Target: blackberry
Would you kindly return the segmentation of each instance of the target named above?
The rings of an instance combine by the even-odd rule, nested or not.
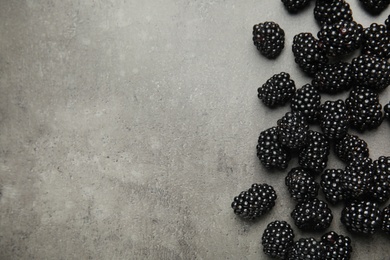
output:
[[[373,162],[373,179],[370,194],[372,198],[380,203],[382,203],[386,201],[390,198],[390,156],[380,156],[378,159]]]
[[[390,30],[390,14],[386,20],[385,19],[385,24],[388,31]]]
[[[279,140],[281,144],[289,148],[293,149],[297,149],[305,145],[307,137],[309,126],[306,122],[305,118],[301,112],[287,112],[284,117],[283,117],[277,121],[277,127],[279,136]]]
[[[381,228],[385,233],[390,235],[390,205],[389,205],[383,209],[382,212],[382,219]]]
[[[365,10],[373,14],[378,14],[385,10],[390,3],[390,0],[359,0],[363,6]]]
[[[303,71],[310,75],[314,75],[317,71],[323,68],[328,61],[327,57],[321,43],[310,33],[301,33],[294,36],[293,41],[292,50],[294,55],[295,61]]]
[[[325,24],[318,33],[319,40],[323,43],[326,53],[330,56],[335,56],[344,55],[352,52],[360,47],[362,38],[363,29],[362,25],[358,24],[354,21],[348,21],[342,20],[338,22],[333,24]]]
[[[345,199],[344,197],[343,180],[344,171],[341,169],[328,169],[324,171],[324,172],[321,176],[321,180],[320,184],[322,188],[322,190],[325,196],[326,200],[333,204],[335,204]]]
[[[305,260],[309,259],[314,260],[323,260],[325,256],[325,250],[321,243],[315,240],[315,239],[311,237],[309,238],[302,238],[295,242],[290,249],[288,255],[288,259],[295,260]]]
[[[306,84],[296,91],[291,100],[291,111],[295,112],[296,111],[300,111],[305,117],[308,123],[314,123],[318,121],[318,109],[321,103],[321,96],[316,88],[309,84]]]
[[[383,120],[382,110],[382,106],[379,102],[379,95],[371,89],[360,86],[356,86],[350,93],[348,98],[346,99],[345,103],[348,110],[349,117],[350,127],[354,128],[362,132],[366,130],[374,129],[380,126]]]
[[[390,123],[390,100],[384,107],[384,117],[388,119]]]
[[[358,156],[369,157],[369,151],[367,143],[362,139],[355,135],[347,134],[341,139],[336,141],[335,143],[335,147],[334,151],[338,158],[342,160],[343,162],[347,162],[352,161],[353,157]]]
[[[319,112],[320,126],[322,131],[325,135],[327,137],[332,140],[337,139],[343,138],[346,134],[348,130],[349,124],[349,120],[347,110],[345,104],[343,100],[340,99],[335,101],[327,101],[319,107]]]
[[[351,258],[351,254],[353,250],[352,246],[352,242],[350,238],[347,236],[339,235],[335,232],[334,231],[330,231],[325,234],[321,237],[321,241],[320,243],[324,248],[325,252],[325,256],[324,259],[329,260],[348,260]]]
[[[305,7],[310,3],[310,0],[282,0],[283,3],[285,7],[289,12],[294,13],[295,13],[301,10]]]
[[[277,127],[272,127],[268,129],[261,132],[258,139],[257,150],[257,155],[261,163],[268,169],[274,168],[283,169],[287,169],[288,163],[291,158],[290,150],[288,148],[284,147],[279,143],[278,138],[278,134]]]
[[[287,101],[289,101],[295,92],[296,89],[294,81],[291,79],[289,73],[282,72],[274,75],[263,84],[262,87],[258,88],[258,97],[263,103],[269,107],[273,107],[280,106],[284,105]]]
[[[353,21],[352,12],[350,6],[346,1],[342,0],[317,0],[314,10],[314,16],[317,22],[322,26],[326,24],[333,24],[338,22],[342,20],[347,21]]]
[[[354,79],[358,85],[363,85],[376,91],[381,91],[385,89],[390,83],[390,63],[386,60],[375,56],[367,55],[360,55],[352,60],[351,67],[352,75]]]
[[[260,52],[261,54],[270,59],[273,59],[279,56],[284,47],[285,39],[285,33],[283,29],[276,23],[271,21],[266,22],[257,24],[253,26],[253,40],[254,44]]]
[[[297,204],[291,214],[291,216],[294,220],[295,224],[299,229],[307,231],[318,231],[323,230],[329,227],[333,218],[331,210],[328,206],[326,202],[323,201],[316,198],[312,198]]]
[[[318,89],[321,92],[332,94],[339,93],[348,90],[352,85],[352,80],[351,65],[346,62],[341,61],[339,62],[325,65],[321,70],[316,73],[312,81],[312,85]]]
[[[368,28],[364,29],[362,44],[362,54],[375,55],[386,59],[390,58],[390,33],[386,27],[386,26],[381,24],[373,23]]]
[[[319,184],[315,180],[313,176],[312,172],[311,172],[300,167],[296,167],[291,169],[287,175],[285,179],[285,183],[292,198],[299,202],[304,201],[308,199],[315,198],[318,194]]]
[[[345,169],[342,182],[343,182],[343,186],[344,192],[346,198],[362,198],[368,195],[370,191],[373,178],[373,164],[371,159],[366,157],[359,156],[355,156],[348,164]]]
[[[381,222],[381,212],[376,202],[366,201],[350,201],[342,211],[341,216],[341,221],[346,227],[350,232],[354,232],[368,234],[373,234],[380,228]]]
[[[235,197],[231,205],[233,209],[235,214],[243,218],[248,219],[254,219],[265,214],[267,212],[275,205],[275,201],[277,197],[276,193],[272,186],[265,184],[258,184],[254,183],[248,191],[242,191],[239,195]]]
[[[310,130],[308,132],[307,143],[301,150],[298,157],[299,161],[299,165],[306,169],[310,169],[316,173],[320,173],[325,169],[327,164],[330,147],[328,138],[323,134],[319,132]]]
[[[262,238],[263,251],[265,254],[275,258],[284,259],[286,258],[289,249],[292,245],[294,243],[293,238],[294,240],[294,234],[293,230],[290,225],[286,221],[277,221],[269,223],[263,233]]]

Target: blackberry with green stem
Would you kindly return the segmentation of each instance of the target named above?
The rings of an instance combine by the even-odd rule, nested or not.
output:
[[[337,157],[344,162],[350,162],[355,156],[369,157],[369,151],[367,143],[362,139],[355,135],[349,134],[347,133],[343,138],[336,141],[334,146],[334,150]]]
[[[353,21],[352,11],[349,4],[343,0],[316,0],[314,11],[314,17],[318,23],[322,26],[326,24],[333,24],[338,22],[342,20],[347,21]]]
[[[312,198],[301,202],[297,204],[291,214],[291,216],[294,220],[295,225],[300,229],[306,231],[318,231],[323,230],[329,227],[333,219],[332,212],[327,203],[323,201],[316,198]]]
[[[306,144],[307,135],[309,127],[304,116],[301,112],[297,111],[295,112],[287,112],[282,118],[277,121],[277,127],[279,138],[279,142],[283,145],[291,149],[298,149]]]
[[[319,184],[315,180],[313,173],[308,170],[306,170],[301,167],[295,167],[290,170],[287,175],[285,179],[285,183],[292,198],[297,201],[300,202],[304,201],[308,199],[315,198],[318,194]]]
[[[330,64],[326,64],[323,68],[316,73],[312,81],[312,85],[317,88],[321,92],[331,94],[339,93],[347,90],[351,88],[352,82],[351,66],[348,62],[340,61],[335,63]]]
[[[320,242],[315,239],[311,237],[309,238],[301,238],[292,245],[289,251],[287,260],[288,259],[295,260],[305,260],[309,259],[314,260],[324,260],[325,254],[325,249],[321,244]]]
[[[300,166],[306,169],[308,169],[316,173],[320,173],[326,168],[330,149],[329,139],[322,133],[313,130],[309,130],[306,144],[300,151],[298,157],[298,161]]]
[[[258,88],[258,97],[266,106],[271,107],[282,106],[288,102],[294,94],[296,89],[294,81],[291,79],[289,74],[285,72],[283,72],[274,75],[265,82],[262,87]]]
[[[320,184],[323,192],[327,201],[328,201],[332,204],[336,204],[341,201],[345,199],[343,184],[343,179],[344,171],[341,169],[326,169],[322,175],[321,176],[321,180]]]
[[[272,256],[270,257],[281,259],[286,259],[288,251],[294,242],[294,234],[293,230],[289,224],[285,221],[280,221],[276,220],[268,224],[262,235],[262,239],[263,252],[267,255]]]
[[[273,59],[278,57],[282,51],[284,47],[285,39],[285,33],[283,29],[276,23],[272,21],[265,21],[267,22],[257,24],[253,26],[253,40],[254,44],[257,48],[261,54],[270,59]]]
[[[321,96],[317,89],[310,84],[306,84],[296,91],[294,95],[292,96],[290,104],[291,104],[291,111],[295,112],[299,111],[303,114],[306,119],[308,123],[314,123],[318,122],[318,110],[321,103]]]
[[[327,260],[346,260],[351,259],[351,255],[353,251],[351,239],[348,236],[340,235],[333,231],[330,231],[322,235],[320,243],[324,248],[325,252],[325,256],[324,259]]]
[[[368,234],[373,234],[380,228],[381,224],[381,211],[378,206],[377,202],[367,201],[361,201],[358,200],[354,201],[350,201],[345,207],[342,211],[341,216],[341,223],[346,227],[348,231],[357,233]]]

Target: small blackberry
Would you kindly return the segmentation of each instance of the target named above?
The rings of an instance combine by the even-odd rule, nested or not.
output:
[[[270,59],[273,59],[279,56],[284,47],[285,39],[285,33],[283,29],[276,23],[271,21],[266,22],[257,24],[253,26],[253,40],[254,44],[260,52],[261,54]]]
[[[362,198],[369,194],[371,188],[373,177],[373,164],[371,159],[366,157],[359,156],[355,156],[347,165],[344,171],[342,182],[343,183],[344,195],[347,198]]]
[[[248,191],[242,191],[239,195],[235,197],[231,205],[233,209],[235,214],[243,218],[248,219],[254,219],[265,214],[267,212],[275,205],[275,201],[277,197],[276,193],[272,186],[265,184],[258,184],[254,183]]]
[[[327,164],[330,147],[328,138],[323,134],[319,132],[310,130],[308,132],[307,143],[301,150],[298,157],[299,161],[299,165],[306,169],[312,170],[316,173],[320,173],[325,169]]]
[[[352,52],[360,47],[362,38],[363,29],[362,25],[358,24],[354,21],[346,21],[342,20],[334,24],[325,24],[318,33],[319,40],[323,43],[326,53],[330,56],[335,56],[344,55]]]
[[[321,180],[320,184],[322,188],[322,190],[325,196],[326,200],[333,204],[335,204],[345,199],[344,197],[343,180],[344,171],[340,169],[326,169],[322,175],[321,176]]]
[[[373,23],[368,28],[364,29],[363,35],[362,46],[362,54],[375,55],[386,59],[390,58],[390,33],[386,27],[386,26],[381,24]]]
[[[310,33],[301,33],[294,36],[293,41],[292,49],[295,59],[295,61],[299,66],[302,70],[310,75],[314,75],[317,71],[323,68],[328,61],[327,57],[321,43]]]
[[[379,95],[373,90],[366,87],[360,86],[356,86],[350,93],[348,97],[345,102],[348,111],[349,117],[350,127],[354,128],[362,132],[366,130],[374,129],[380,126],[383,120],[382,110],[382,106],[379,102]]]
[[[258,97],[263,103],[269,107],[283,106],[287,101],[289,101],[295,92],[296,89],[294,81],[291,79],[289,73],[282,72],[274,75],[263,84],[262,87],[258,88]]]
[[[384,113],[385,119],[386,117],[389,121],[390,123],[390,100],[384,107]]]
[[[354,158],[352,157],[358,156],[369,157],[369,151],[367,143],[362,139],[355,135],[347,134],[341,139],[336,141],[335,143],[335,147],[334,151],[338,158],[345,162],[349,162]]]
[[[299,202],[304,201],[308,199],[315,198],[318,194],[319,184],[315,181],[313,173],[300,167],[296,167],[291,169],[287,175],[285,179],[285,183],[292,198]]]
[[[291,216],[294,220],[295,224],[299,229],[307,231],[318,231],[323,230],[329,227],[333,218],[331,210],[328,206],[326,202],[323,201],[316,198],[312,198],[297,204],[291,214]]]
[[[309,84],[306,84],[296,91],[291,100],[291,111],[295,112],[296,111],[300,111],[305,117],[308,123],[314,123],[318,121],[318,109],[321,103],[321,96],[316,88]]]
[[[390,205],[389,205],[383,209],[382,212],[382,219],[381,228],[385,233],[390,235]]]
[[[332,94],[339,93],[347,90],[351,88],[352,84],[352,80],[351,65],[346,62],[341,61],[339,62],[325,65],[322,69],[316,73],[312,81],[312,85],[315,87],[321,92]]]
[[[333,1],[325,0],[317,0],[314,10],[314,16],[318,23],[322,26],[326,24],[333,24],[338,22],[342,20],[347,21],[353,21],[352,12],[350,6],[346,1],[342,0],[331,0]]]
[[[345,104],[343,100],[340,99],[335,101],[327,101],[319,107],[319,112],[320,126],[322,131],[325,135],[327,137],[332,140],[337,139],[343,138],[346,134],[348,130],[349,124],[349,120],[347,110]]]
[[[365,10],[373,14],[378,14],[385,10],[390,3],[390,0],[359,0],[363,6]]]
[[[311,0],[281,0],[283,3],[285,7],[289,12],[294,13],[295,13],[301,10],[308,5]]]
[[[268,169],[274,168],[283,169],[287,169],[288,163],[291,158],[290,150],[288,148],[284,147],[279,143],[278,138],[279,140],[278,134],[277,127],[272,127],[268,129],[261,132],[258,139],[257,150],[257,155],[261,163]]]
[[[307,137],[309,126],[306,122],[305,118],[301,112],[297,111],[298,112],[287,112],[282,118],[277,121],[277,126],[279,137],[279,142],[283,145],[289,148],[293,149],[297,149],[305,145]]]
[[[368,234],[373,234],[380,228],[381,222],[381,212],[376,202],[366,201],[350,201],[342,211],[341,216],[341,221],[346,227],[350,232],[354,232]]]
[[[314,260],[323,260],[325,256],[325,250],[321,243],[315,240],[315,239],[311,237],[309,238],[302,238],[295,242],[290,249],[288,254],[288,258],[286,259],[293,260],[305,260],[309,259]]]
[[[330,231],[325,234],[321,237],[321,244],[324,248],[325,252],[325,258],[323,259],[330,260],[348,260],[351,258],[351,254],[353,250],[352,245],[351,239],[347,236],[339,235],[335,232],[334,231]]]
[[[373,162],[373,179],[370,194],[372,198],[380,203],[382,203],[386,201],[390,198],[390,156],[380,156],[378,159]]]
[[[262,238],[263,251],[265,254],[275,258],[284,259],[286,258],[289,249],[292,245],[294,243],[293,238],[294,240],[294,234],[293,230],[289,224],[285,221],[277,221],[279,220],[269,223],[263,233]]]

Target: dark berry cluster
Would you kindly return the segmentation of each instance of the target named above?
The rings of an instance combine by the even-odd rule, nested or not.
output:
[[[282,51],[284,47],[285,39],[285,32],[277,23],[270,21],[261,23],[254,25],[253,30],[253,40],[254,44],[260,52],[261,54],[270,59],[273,59],[279,56]]]

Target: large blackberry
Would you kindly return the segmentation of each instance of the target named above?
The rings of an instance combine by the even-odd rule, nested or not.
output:
[[[308,132],[307,143],[301,150],[299,153],[299,165],[304,168],[312,170],[316,173],[320,173],[325,169],[327,164],[330,147],[328,138],[323,134],[319,132],[310,130]]]
[[[343,180],[344,171],[341,169],[326,169],[322,175],[321,176],[321,180],[320,184],[322,188],[322,190],[325,196],[326,200],[333,204],[335,204],[345,199],[344,197]]]
[[[311,237],[309,238],[302,238],[295,242],[291,247],[288,254],[288,258],[286,259],[293,260],[305,260],[309,259],[314,260],[323,260],[325,256],[325,250],[323,246],[317,241],[313,238]]]
[[[375,55],[386,59],[390,58],[390,33],[386,27],[386,26],[381,24],[373,23],[369,27],[364,29],[362,44],[362,54]]]
[[[239,195],[235,197],[231,205],[233,209],[235,214],[243,218],[248,219],[254,219],[266,213],[275,205],[275,201],[277,197],[276,193],[272,186],[265,184],[258,184],[254,183],[251,188],[246,191],[242,191]]]
[[[295,112],[296,111],[300,111],[305,117],[308,123],[314,123],[318,121],[318,109],[321,103],[321,96],[316,88],[309,84],[306,84],[296,91],[291,100],[291,111]]]
[[[328,206],[326,202],[323,201],[316,198],[312,198],[297,204],[291,214],[291,216],[294,220],[295,224],[299,229],[309,231],[316,231],[323,230],[329,227],[333,218],[331,210]]]
[[[383,209],[382,212],[382,218],[381,229],[386,233],[390,235],[390,205],[389,205]]]
[[[315,198],[318,194],[319,185],[314,178],[313,173],[300,167],[296,167],[291,169],[287,175],[285,179],[285,183],[292,198],[299,202],[301,202],[311,198]]]
[[[390,0],[360,0],[361,3],[366,11],[367,11],[374,14],[378,14],[387,8],[387,7],[390,3]]]
[[[349,162],[354,158],[352,157],[358,156],[369,157],[369,151],[367,143],[362,139],[355,135],[352,135],[347,133],[342,139],[336,141],[335,144],[335,150],[334,148],[335,153],[338,157],[340,159],[345,162]]]
[[[351,254],[353,250],[351,240],[348,236],[339,235],[335,232],[334,231],[330,231],[325,234],[321,237],[321,241],[320,244],[324,247],[325,253],[325,260],[348,260],[351,258]]]
[[[357,84],[366,86],[376,91],[380,91],[386,89],[390,83],[390,63],[385,59],[380,58],[375,56],[367,55],[360,55],[352,60],[351,67],[352,75],[355,80]]]
[[[327,24],[333,24],[338,22],[342,20],[347,21],[353,21],[352,12],[350,6],[346,1],[342,0],[317,0],[314,10],[314,16],[317,21],[321,26]]]
[[[366,130],[374,129],[380,126],[383,120],[382,110],[382,106],[379,102],[379,95],[373,90],[366,87],[360,86],[356,86],[350,93],[348,98],[346,99],[345,103],[348,110],[349,117],[350,127],[354,128],[362,132]]]
[[[257,150],[257,155],[259,159],[264,166],[269,169],[274,168],[282,169],[286,169],[291,156],[289,148],[283,147],[279,142],[277,127],[272,127],[261,132],[258,139]]]
[[[265,82],[262,87],[258,88],[258,98],[266,105],[270,107],[281,106],[291,99],[296,89],[294,81],[291,79],[289,73],[282,72],[274,75]]]
[[[266,22],[257,24],[253,26],[253,40],[254,44],[260,52],[261,54],[270,59],[275,58],[279,56],[284,47],[285,39],[285,33],[283,29],[276,23],[271,21]]]
[[[318,33],[318,38],[323,44],[327,54],[330,56],[335,56],[344,55],[349,53],[359,48],[361,44],[363,29],[362,25],[358,24],[354,21],[348,21],[342,20],[338,22],[333,24],[325,24]]]
[[[352,86],[351,82],[352,82],[351,66],[348,62],[338,61],[340,62],[325,65],[324,68],[316,73],[312,81],[312,85],[318,89],[321,92],[332,94],[339,93],[343,91],[347,90]]]
[[[373,162],[373,178],[370,195],[374,199],[380,203],[382,203],[386,201],[390,198],[390,156],[380,156],[378,159]]]
[[[263,251],[265,254],[275,258],[284,259],[286,258],[289,248],[293,245],[294,234],[293,230],[289,224],[285,221],[277,221],[279,220],[269,223],[263,233],[262,238]]]
[[[349,124],[349,120],[347,110],[345,104],[343,100],[340,99],[335,101],[331,101],[329,100],[320,106],[319,111],[320,125],[321,129],[325,136],[332,140],[337,139],[343,138],[346,134],[348,130]]]
[[[389,121],[390,123],[390,100],[384,107],[384,113],[385,119],[386,117]]]
[[[285,7],[289,12],[294,13],[295,13],[301,10],[306,6],[308,5],[311,0],[281,0],[283,3]]]
[[[310,33],[301,33],[294,36],[293,41],[292,49],[295,59],[295,61],[299,66],[302,70],[310,75],[314,75],[317,71],[323,68],[328,61],[327,57],[321,43]]]
[[[342,211],[341,216],[341,221],[346,227],[348,231],[367,234],[372,234],[376,232],[380,228],[381,222],[381,212],[376,202],[366,201],[350,201]]]
[[[355,156],[348,164],[344,170],[343,179],[342,178],[344,193],[346,198],[362,198],[369,194],[371,188],[373,177],[373,164],[371,159],[366,157],[359,156]]]
[[[306,144],[307,135],[309,126],[306,122],[305,118],[301,112],[297,111],[298,112],[287,112],[282,118],[277,121],[277,127],[279,136],[279,140],[281,144],[289,148],[294,149],[300,148]]]

